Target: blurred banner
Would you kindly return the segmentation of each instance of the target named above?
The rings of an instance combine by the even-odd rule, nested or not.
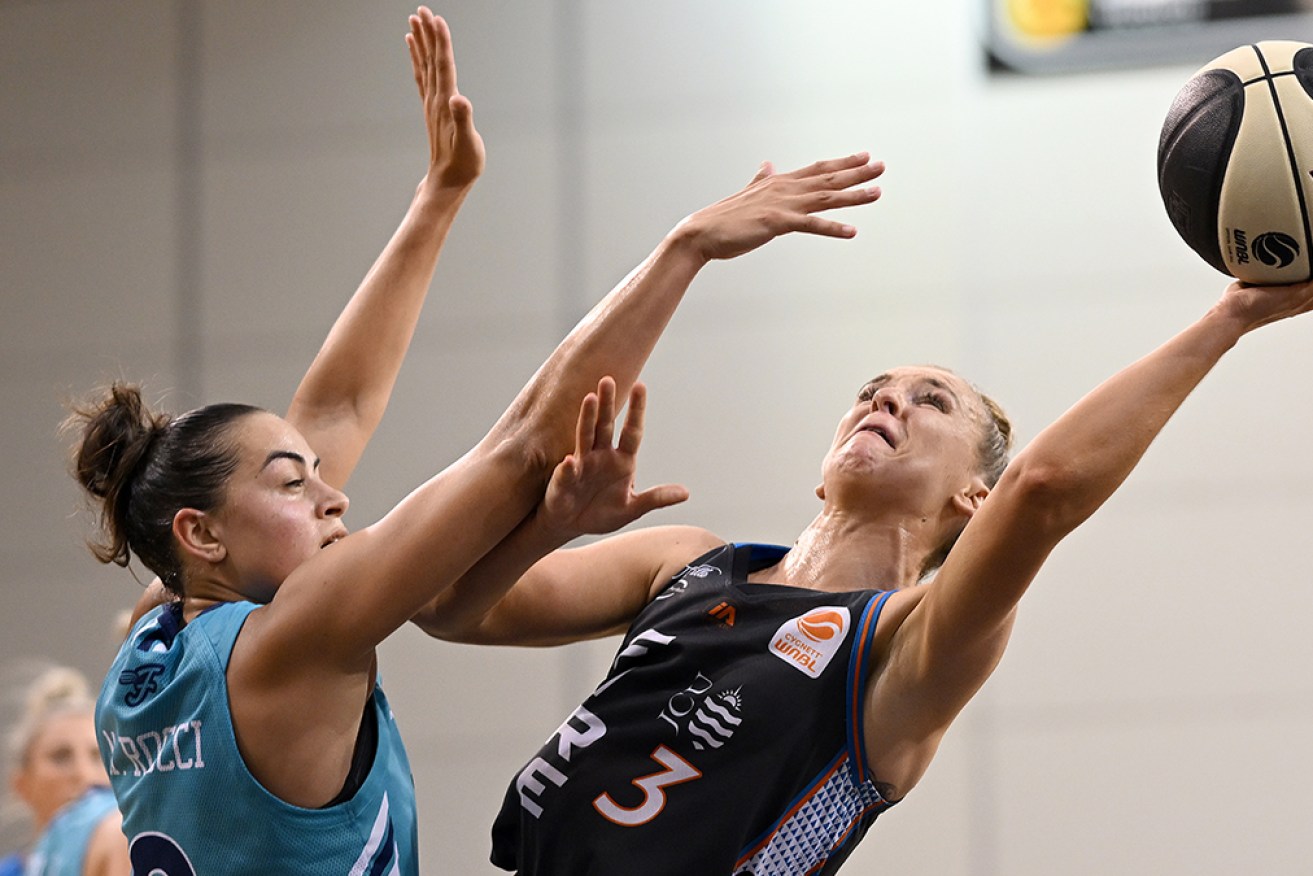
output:
[[[987,47],[992,71],[1037,74],[1192,63],[1200,66],[1234,47],[1263,40],[1294,40],[1313,43],[1313,0],[986,0],[990,4]]]

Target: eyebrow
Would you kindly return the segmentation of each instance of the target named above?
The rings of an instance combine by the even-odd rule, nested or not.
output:
[[[300,454],[293,451],[279,450],[274,450],[269,453],[261,467],[261,470],[268,467],[272,462],[278,459],[290,459],[304,467],[306,464],[306,459]],[[315,458],[309,467],[313,470],[318,468],[320,464],[320,458]]]
[[[956,403],[961,404],[961,399],[951,386],[940,378],[928,375],[915,378],[920,382],[924,382],[948,394]],[[889,383],[893,378],[891,374],[887,372],[879,375],[868,381],[859,389],[859,393],[868,389],[876,389]]]
[[[858,395],[868,390],[876,389],[889,382],[891,378],[888,373],[883,373],[867,381],[859,387]]]

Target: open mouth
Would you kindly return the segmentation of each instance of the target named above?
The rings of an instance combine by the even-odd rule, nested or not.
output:
[[[346,536],[346,532],[338,532],[326,539],[321,545],[321,549],[325,548],[339,541]]]
[[[878,425],[864,426],[860,431],[873,433],[880,437],[891,449],[895,448],[895,443],[892,437],[886,429]]]

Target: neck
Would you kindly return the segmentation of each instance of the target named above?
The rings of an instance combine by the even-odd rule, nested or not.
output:
[[[244,592],[232,586],[220,576],[196,575],[188,577],[185,587],[185,596],[182,601],[184,622],[190,622],[203,611],[218,604],[245,601],[267,602],[268,598],[261,600],[258,596]]]
[[[921,569],[937,534],[935,521],[904,517],[891,520],[856,517],[840,509],[827,507],[803,531],[788,554],[778,564],[753,575],[752,580],[834,592],[869,588],[898,589],[914,586],[918,583]]]

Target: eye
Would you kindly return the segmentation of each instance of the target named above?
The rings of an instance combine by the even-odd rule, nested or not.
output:
[[[936,408],[942,412],[946,412],[950,409],[950,404],[946,396],[941,393],[934,391],[925,391],[917,398],[917,402],[921,404],[928,404]]]
[[[875,385],[868,384],[859,391],[856,399],[861,402],[869,402],[873,397],[876,391]]]
[[[298,489],[304,486],[306,480],[299,478],[287,482],[285,486],[291,489]]]

